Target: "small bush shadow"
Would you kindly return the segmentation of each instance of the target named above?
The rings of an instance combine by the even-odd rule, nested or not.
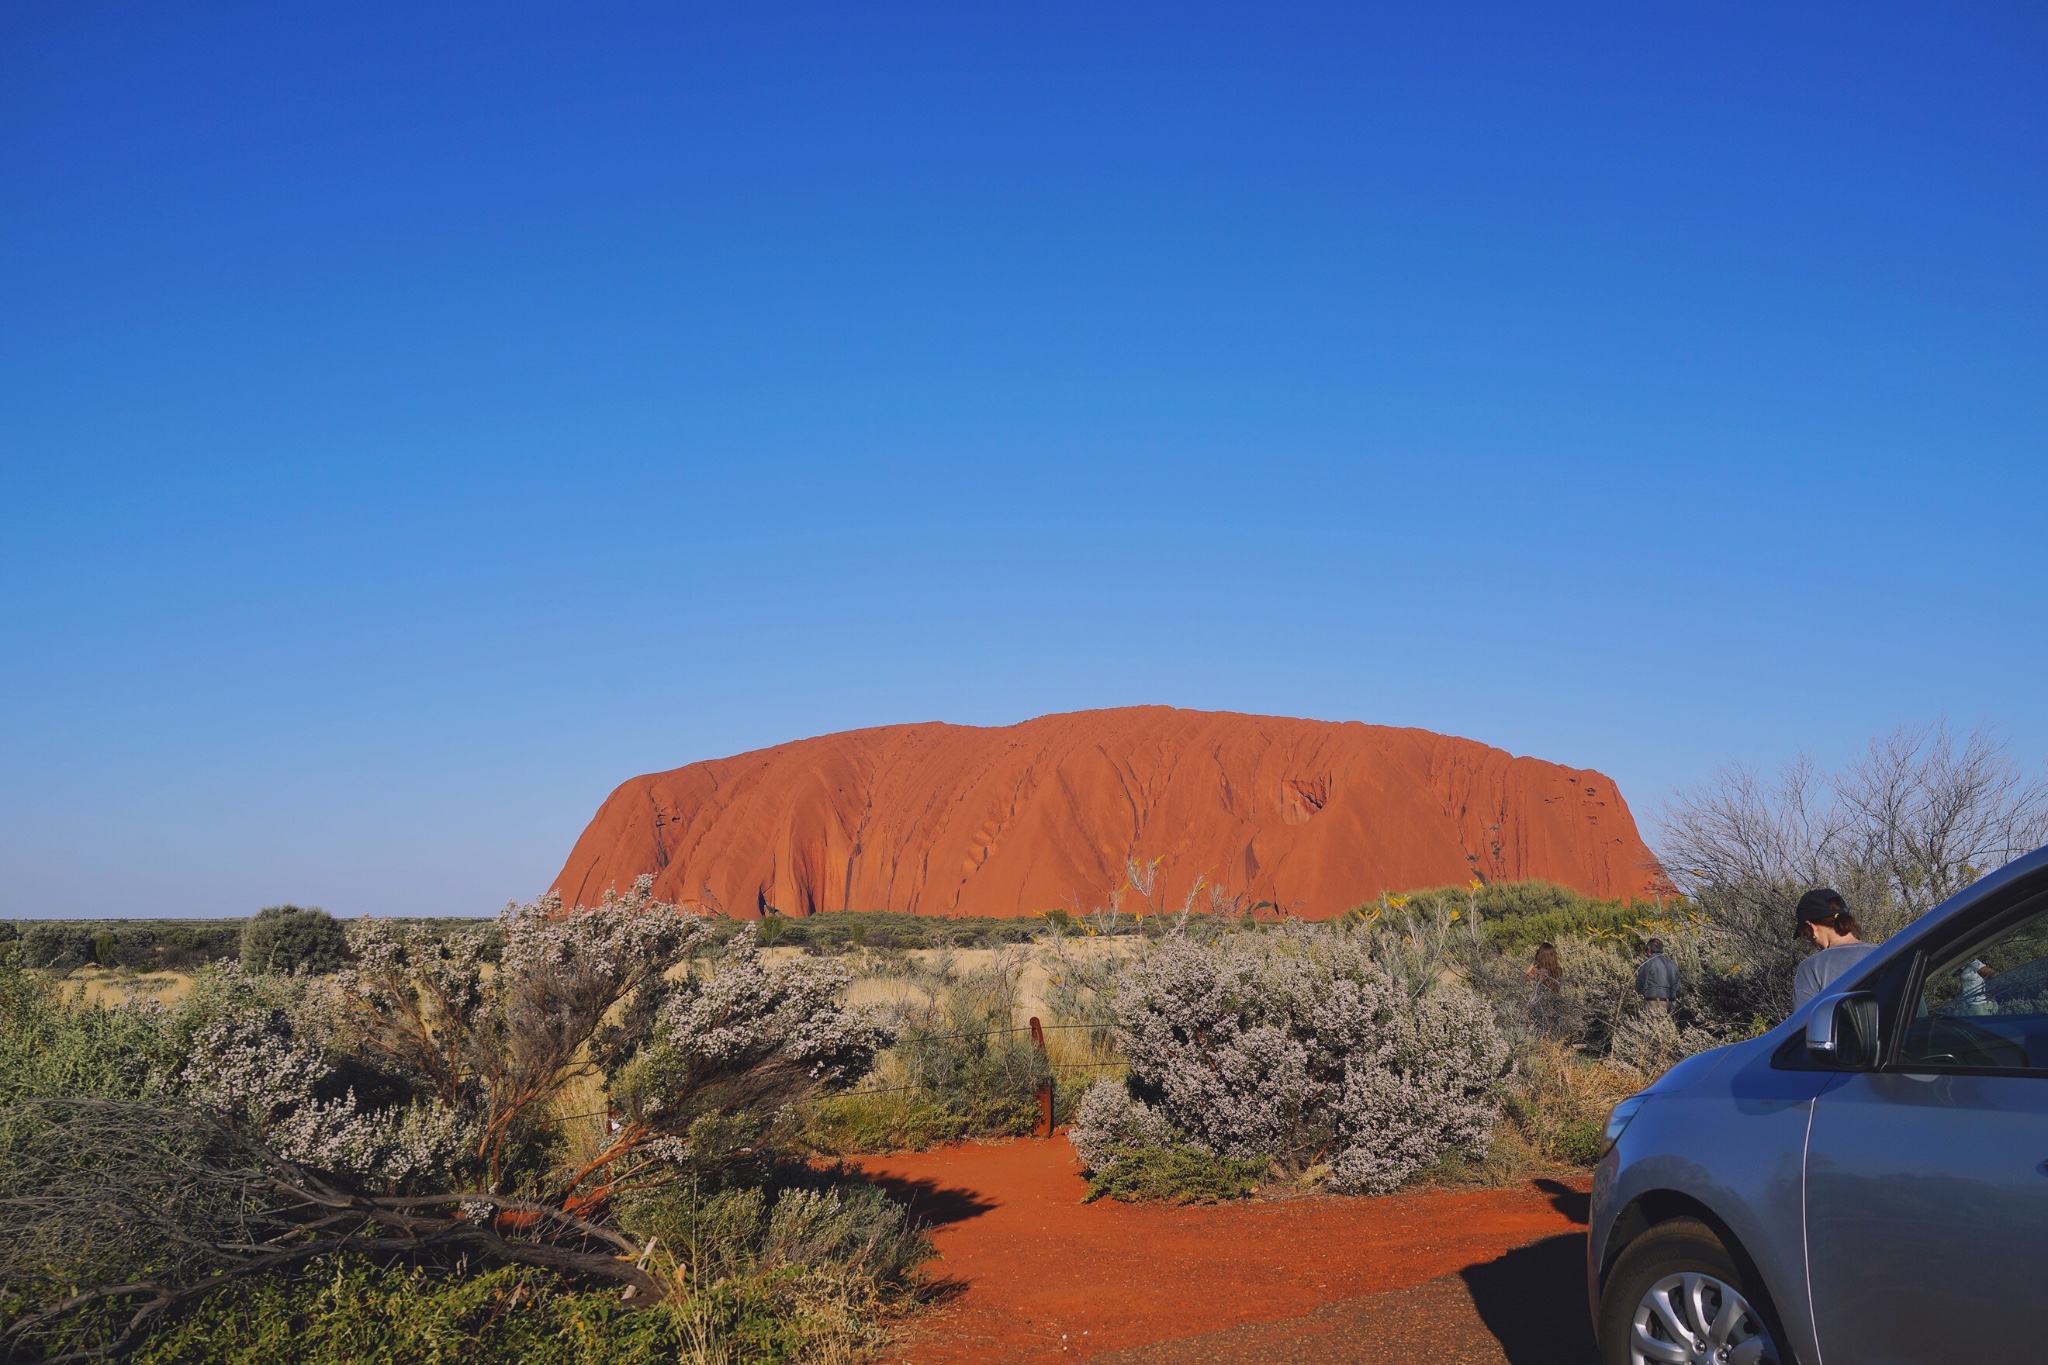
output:
[[[1576,1190],[1561,1181],[1549,1178],[1540,1178],[1533,1181],[1535,1187],[1548,1196],[1553,1207],[1573,1223],[1582,1226],[1588,1225],[1590,1220],[1590,1194]]]
[[[929,1228],[962,1222],[992,1210],[997,1205],[972,1190],[956,1187],[943,1187],[932,1179],[909,1179],[885,1175],[866,1175],[865,1180],[885,1190],[895,1200],[907,1206],[911,1221]]]
[[[1509,1252],[1490,1262],[1460,1271],[1481,1320],[1499,1343],[1510,1365],[1583,1365],[1600,1357],[1588,1310],[1585,1276],[1586,1238],[1582,1232],[1558,1235]],[[1573,1198],[1587,1198],[1561,1186]]]

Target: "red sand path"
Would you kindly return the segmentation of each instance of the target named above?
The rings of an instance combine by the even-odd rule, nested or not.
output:
[[[1064,1137],[858,1159],[862,1169],[914,1202],[914,1211],[934,1224],[939,1276],[965,1286],[954,1301],[914,1320],[884,1357],[928,1364],[1067,1360],[1309,1314],[1325,1305],[1411,1288],[1501,1258],[1514,1248],[1572,1232],[1583,1191],[1555,1182],[1502,1190],[1413,1193],[1373,1199],[1308,1198],[1186,1208],[1080,1202],[1086,1190]]]

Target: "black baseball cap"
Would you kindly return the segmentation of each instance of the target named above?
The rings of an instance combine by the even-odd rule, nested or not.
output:
[[[1798,902],[1795,914],[1796,924],[1813,923],[1831,924],[1845,908],[1845,901],[1839,893],[1830,888],[1816,888],[1805,893]]]

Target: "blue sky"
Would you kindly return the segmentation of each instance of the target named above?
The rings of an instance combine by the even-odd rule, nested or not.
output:
[[[2043,522],[2048,478],[2048,12],[2035,5],[1186,6],[154,5],[35,0],[0,12],[0,914],[239,914],[286,899],[348,913],[481,913],[543,889],[602,795],[628,775],[846,727],[931,719],[996,725],[1051,711],[1146,702],[1423,726],[1614,774],[1647,824],[1667,795],[1731,760],[1838,759],[1901,719],[1999,725],[2031,766],[2046,756]]]

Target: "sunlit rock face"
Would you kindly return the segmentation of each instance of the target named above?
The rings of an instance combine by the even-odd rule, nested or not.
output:
[[[1616,786],[1606,776],[1420,730],[1151,706],[1050,715],[1002,728],[916,723],[827,735],[630,779],[610,794],[577,842],[554,886],[570,904],[591,904],[651,871],[662,899],[745,917],[770,907],[794,915],[851,909],[957,916],[1016,916],[1100,906],[1133,860],[1159,863],[1152,901],[1176,908],[1196,884],[1306,917],[1326,918],[1386,891],[1486,880],[1547,879],[1599,897],[1650,895],[1660,875]]]

